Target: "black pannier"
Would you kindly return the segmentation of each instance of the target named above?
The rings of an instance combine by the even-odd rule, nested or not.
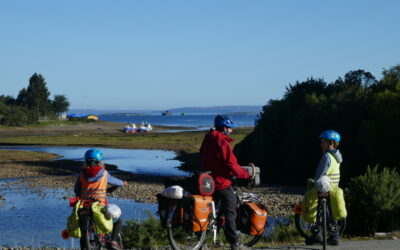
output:
[[[174,225],[182,224],[183,222],[183,208],[181,203],[180,200],[176,200],[165,197],[160,194],[156,195],[158,202],[158,210],[157,212],[160,218],[161,226],[166,229],[168,215],[172,206],[177,205],[173,218],[172,223]]]

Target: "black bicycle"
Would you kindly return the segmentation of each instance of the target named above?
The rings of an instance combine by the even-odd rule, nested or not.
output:
[[[318,199],[317,212],[316,219],[314,223],[306,222],[302,217],[302,210],[303,208],[301,204],[296,205],[294,210],[295,214],[295,224],[296,228],[301,236],[304,237],[306,244],[309,245],[316,243],[315,235],[321,232],[323,249],[326,249],[327,237],[328,233],[335,233],[341,236],[345,230],[346,224],[346,218],[336,221],[332,220],[332,213],[330,207],[329,196],[329,192],[327,193],[318,192]]]
[[[95,222],[93,216],[92,203],[97,201],[95,200],[81,200],[82,207],[78,211],[81,234],[80,243],[81,249],[93,250],[108,249],[112,249],[111,245],[112,237],[112,232],[107,234],[101,234],[97,231]],[[121,249],[123,248],[122,235],[118,233],[118,242]],[[117,189],[117,186],[112,186],[106,190],[107,193],[111,193]]]

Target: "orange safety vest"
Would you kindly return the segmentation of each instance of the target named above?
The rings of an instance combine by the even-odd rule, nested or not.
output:
[[[84,178],[82,173],[80,174],[81,190],[80,199],[87,200],[94,199],[99,201],[104,205],[108,204],[107,203],[106,198],[107,178],[107,172],[105,169],[102,178],[98,181],[94,182],[90,182],[88,181]]]

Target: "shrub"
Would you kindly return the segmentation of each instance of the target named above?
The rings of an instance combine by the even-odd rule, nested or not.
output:
[[[382,231],[391,231],[400,227],[400,219],[398,218],[400,207],[400,175],[393,169],[383,168],[382,171],[378,172],[378,165],[373,168],[368,167],[365,174],[351,179],[346,195],[349,214],[348,219],[348,228],[347,232],[353,235],[373,235],[377,230]]]
[[[25,108],[16,106],[11,106],[3,115],[1,122],[2,125],[11,126],[21,126],[34,123],[38,121],[38,113],[32,110],[29,110]]]
[[[146,214],[148,215],[148,219],[139,222],[132,220],[126,221],[122,231],[123,236],[124,248],[128,249],[137,248],[155,249],[161,246],[168,245],[166,230],[162,228],[159,220],[152,215],[150,211],[146,210]]]

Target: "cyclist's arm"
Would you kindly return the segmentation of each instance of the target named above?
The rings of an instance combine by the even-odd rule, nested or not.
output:
[[[234,154],[232,148],[229,143],[224,143],[221,149],[222,149],[222,153],[225,164],[235,176],[240,179],[247,179],[251,178],[251,177],[248,172],[244,169],[238,164],[237,159]]]
[[[81,188],[80,175],[78,175],[77,180],[76,179],[74,190],[75,196],[80,196],[81,190]]]
[[[322,156],[317,168],[314,179],[316,181],[322,176],[326,173],[329,167],[331,162],[330,163],[330,158],[326,152],[323,156]]]
[[[107,183],[115,186],[124,186],[124,181],[121,180],[115,177],[114,177],[108,173],[108,170],[107,172]]]

